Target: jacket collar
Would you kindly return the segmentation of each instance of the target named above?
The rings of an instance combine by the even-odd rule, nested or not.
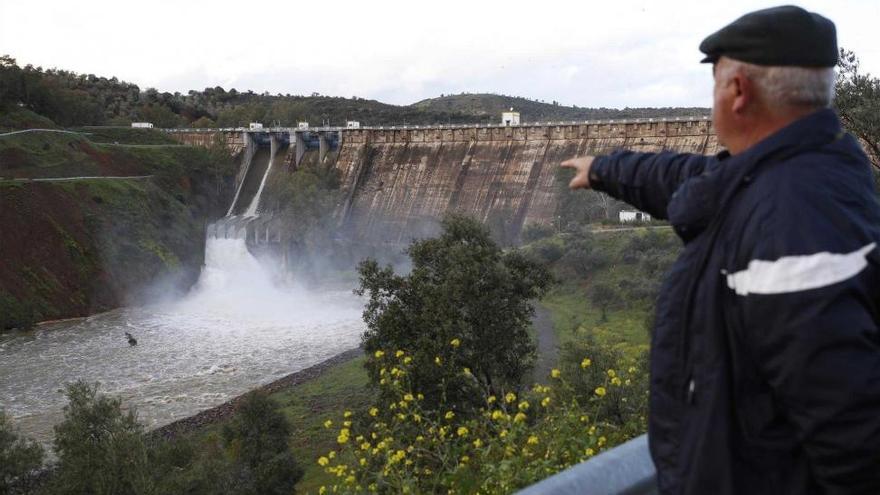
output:
[[[806,150],[818,148],[843,136],[840,121],[832,109],[822,109],[797,120],[737,155],[724,151],[716,155],[716,160],[700,175],[684,182],[674,194],[667,208],[668,217],[679,236],[686,242],[700,234],[722,212],[733,195],[743,186],[751,183],[761,164],[770,160],[779,161]]]

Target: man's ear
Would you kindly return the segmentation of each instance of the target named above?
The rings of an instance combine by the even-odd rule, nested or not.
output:
[[[744,114],[747,108],[754,98],[754,86],[750,80],[742,74],[736,74],[731,78],[730,85],[730,89],[733,93],[732,104],[732,111],[736,114],[740,115]]]

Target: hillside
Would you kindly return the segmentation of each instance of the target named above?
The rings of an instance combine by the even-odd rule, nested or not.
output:
[[[492,94],[465,94],[449,95],[419,101],[410,106],[430,112],[443,112],[476,116],[493,122],[499,118],[501,113],[512,108],[520,113],[523,122],[567,120],[585,120],[672,117],[688,117],[709,115],[711,109],[698,107],[688,108],[627,108],[623,109],[601,108],[583,108],[575,106],[563,106],[556,102],[548,103],[521,97]]]
[[[586,120],[591,119],[704,115],[707,109],[671,108],[645,109],[587,109],[540,102],[524,98],[490,94],[462,94],[424,100],[411,105],[394,105],[357,97],[350,98],[326,96],[315,93],[303,95],[259,93],[212,87],[180,93],[160,92],[152,88],[143,89],[134,84],[109,77],[78,73],[57,69],[44,69],[27,65],[22,67],[10,56],[0,56],[0,131],[40,127],[129,126],[131,122],[146,121],[161,127],[235,127],[254,122],[292,126],[301,121],[318,124],[343,125],[350,119],[366,125],[407,125],[489,123],[498,122],[502,111],[512,107],[520,111],[525,122],[545,120]]]
[[[197,279],[203,260],[205,222],[222,215],[231,195],[233,163],[224,152],[177,145],[147,144],[168,138],[158,131],[122,129],[105,129],[91,133],[37,131],[0,136],[0,260],[0,331],[12,327],[28,326],[36,321],[87,315],[131,303],[137,303],[167,291],[185,290]]]

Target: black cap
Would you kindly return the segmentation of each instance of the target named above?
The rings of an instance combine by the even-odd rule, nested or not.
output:
[[[716,63],[721,56],[757,65],[772,66],[833,67],[838,63],[838,52],[835,26],[832,21],[818,14],[809,12],[797,6],[781,6],[753,12],[745,15],[704,39],[698,48],[707,55],[701,63]]]

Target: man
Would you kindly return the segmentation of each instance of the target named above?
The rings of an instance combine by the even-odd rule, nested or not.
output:
[[[616,152],[607,156],[577,158],[561,164],[577,171],[569,187],[601,190],[670,223],[684,242],[683,252],[669,273],[657,302],[656,326],[652,335],[649,444],[662,494],[880,494],[880,207],[875,196],[869,162],[855,139],[844,132],[830,107],[838,52],[834,24],[819,15],[789,5],[748,14],[705,39],[700,47],[714,67],[713,123],[719,140],[728,150],[715,157],[685,154]]]

